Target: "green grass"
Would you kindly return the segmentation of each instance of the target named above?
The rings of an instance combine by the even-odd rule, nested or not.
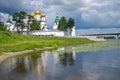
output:
[[[58,37],[47,37],[31,36],[19,34],[17,34],[9,32],[0,31],[0,53],[7,52],[14,52],[26,50],[38,48],[49,47],[58,48],[56,47],[69,46],[81,45],[82,44],[92,43],[95,41],[91,41],[87,39],[76,38],[72,38]]]

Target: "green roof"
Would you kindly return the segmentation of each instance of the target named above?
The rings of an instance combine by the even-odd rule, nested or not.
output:
[[[55,21],[57,24],[60,20],[59,16],[56,16]]]

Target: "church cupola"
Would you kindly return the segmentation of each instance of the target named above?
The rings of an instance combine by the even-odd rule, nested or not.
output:
[[[55,20],[55,23],[58,24],[59,24],[60,19],[57,13]]]
[[[40,15],[40,11],[38,10],[37,9],[34,13],[36,14],[34,15]]]
[[[59,23],[60,19],[57,13],[55,20],[54,21],[53,31],[54,30],[58,30]]]

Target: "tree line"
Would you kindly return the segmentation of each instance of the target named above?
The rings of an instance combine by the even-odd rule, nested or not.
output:
[[[35,20],[34,16],[32,16],[26,12],[24,11],[19,11],[21,12],[17,12],[13,14],[13,21],[15,21],[15,26],[17,29],[18,34],[20,32],[23,32],[23,30],[26,26],[28,31],[33,30],[40,30],[40,21]],[[27,20],[26,23],[24,22],[25,18]],[[21,30],[22,31],[20,31],[20,30]]]
[[[12,15],[13,19],[13,20],[15,23],[14,29],[15,27],[17,29],[17,33],[22,33],[24,28],[27,28],[28,32],[30,30],[40,30],[40,22],[34,19],[34,17],[30,15],[26,12],[24,11],[19,11],[21,12],[16,12]],[[0,30],[5,31],[7,31],[7,27],[5,26],[4,22],[0,21]],[[26,24],[25,21],[23,20],[27,19],[27,20]],[[12,23],[11,21],[10,23]],[[7,20],[7,22],[8,22],[8,21]]]
[[[75,26],[75,22],[73,18],[69,18],[68,22],[66,18],[67,17],[62,16],[64,17],[60,17],[62,18],[60,19],[58,29],[64,31],[66,31],[68,28],[71,29]]]

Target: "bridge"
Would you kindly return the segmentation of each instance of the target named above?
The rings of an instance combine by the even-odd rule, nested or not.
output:
[[[90,36],[94,36],[95,37],[105,35],[115,35],[115,38],[118,39],[119,39],[119,37],[120,33],[103,33],[99,34],[91,34],[79,35],[80,36],[85,36],[83,37],[88,36],[86,37]]]

